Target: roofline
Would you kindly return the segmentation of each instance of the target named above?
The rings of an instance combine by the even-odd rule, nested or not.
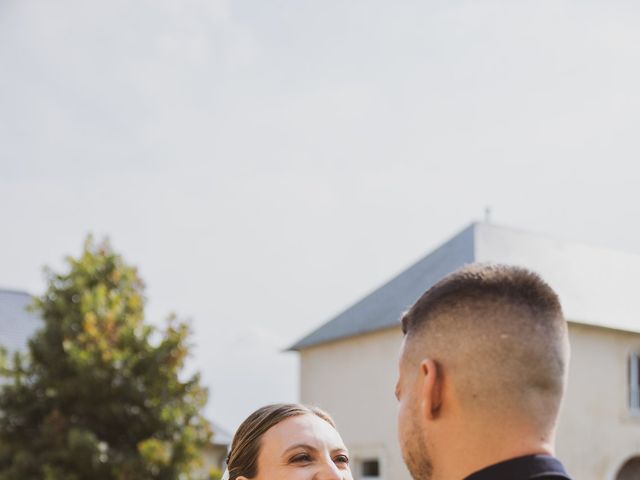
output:
[[[24,290],[20,290],[12,288],[1,288],[0,286],[0,293],[5,293],[21,295],[25,295],[31,297],[35,296],[31,294],[28,291]]]
[[[637,330],[633,330],[626,328],[607,325],[598,324],[593,321],[581,320],[567,320],[567,323],[577,325],[583,326],[595,329],[600,329],[615,332],[629,333],[633,334],[640,335],[640,328]]]
[[[379,290],[394,280],[419,262],[425,259],[441,248],[448,244],[470,230],[474,229],[484,222],[476,221],[472,221],[452,235],[448,236],[445,240],[438,242],[431,250],[421,254],[418,258],[413,260],[407,265],[399,269],[388,279],[371,288],[354,302],[343,308],[331,317],[312,329],[289,347],[283,350],[286,352],[299,351],[302,349],[330,342],[344,338],[348,338],[372,332],[394,327],[391,326],[382,326],[377,328],[369,329],[325,340],[315,341],[309,344],[305,344],[307,338],[311,336],[318,330],[344,313],[356,304],[365,300]]]
[[[397,325],[387,326],[383,326],[368,330],[353,333],[338,337],[320,341],[310,344],[301,346],[293,345],[285,350],[285,352],[298,352],[319,346],[342,341],[343,340],[381,332],[388,330],[395,330],[396,328],[401,332],[401,325],[399,322]]]
[[[396,326],[392,326],[382,327],[372,330],[346,335],[342,337],[335,338],[304,346],[294,348],[295,346],[289,348],[285,351],[295,352],[299,353],[313,348],[343,341],[370,334],[379,333],[385,331],[390,331],[400,327],[400,325]],[[619,332],[640,335],[640,330],[635,331],[623,328],[609,326],[597,324],[583,320],[576,320],[568,319],[566,321],[568,325],[576,325],[594,329],[611,331],[612,332]]]
[[[515,242],[521,235],[532,241],[551,242],[557,247],[570,250],[577,249],[585,249],[587,253],[591,252],[595,255],[613,255],[631,259],[635,262],[640,259],[637,253],[625,251],[601,245],[559,237],[552,235],[521,228],[474,220],[465,227],[434,248],[425,255],[377,287],[371,290],[356,301],[311,331],[285,350],[299,352],[308,348],[389,328],[393,328],[392,324],[388,323],[370,328],[364,328],[360,322],[355,322],[351,328],[344,328],[344,324],[336,324],[344,333],[337,335],[331,334],[325,327],[340,318],[350,310],[367,301],[370,296],[382,289],[408,270],[465,234],[465,232],[472,231],[473,262],[491,262],[482,239],[505,233],[505,238],[515,235],[510,241]],[[602,318],[594,318],[590,315],[585,316],[584,312],[577,310],[575,314],[583,320],[568,321],[572,323],[595,326],[615,331],[640,333],[640,327],[636,329],[634,324],[623,316],[620,321],[609,324]],[[508,260],[492,260],[504,262]],[[521,258],[515,262],[522,262]],[[315,334],[322,331],[321,335]],[[601,311],[599,317],[603,315]],[[527,246],[526,241],[523,245]]]
[[[629,255],[638,257],[640,254],[637,252],[624,249],[620,249],[597,243],[593,243],[586,241],[567,238],[541,231],[537,230],[531,230],[521,227],[516,227],[499,223],[479,221],[474,221],[469,225],[478,226],[485,226],[533,237],[540,239],[544,239],[560,243],[565,246],[583,247],[611,253]]]

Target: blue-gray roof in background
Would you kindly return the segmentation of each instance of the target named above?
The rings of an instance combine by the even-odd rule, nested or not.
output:
[[[32,302],[32,296],[25,292],[7,290],[0,290],[0,344],[10,352],[21,351],[26,351],[28,340],[42,324],[40,318],[34,313],[27,311],[26,307]]]
[[[211,426],[213,433],[212,444],[217,445],[229,446],[231,443],[234,436],[224,428],[214,421],[210,421]]]
[[[486,223],[474,223],[406,270],[292,346],[290,350],[300,350],[324,343],[397,326],[402,313],[416,301],[421,294],[444,276],[466,264],[476,262],[516,265],[527,268],[541,275],[558,294],[562,302],[564,314],[569,322],[640,334],[640,298],[638,294],[637,279],[640,275],[640,255],[558,240],[542,235]]]
[[[403,312],[407,309],[430,287],[447,274],[466,264],[474,261],[474,232],[476,224],[472,224],[457,235],[379,288],[293,345],[289,350],[298,350],[334,340],[392,327],[399,324],[399,320]]]

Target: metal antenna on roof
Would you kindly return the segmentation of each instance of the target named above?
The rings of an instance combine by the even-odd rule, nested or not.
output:
[[[492,210],[490,206],[486,206],[484,212],[484,222],[488,224],[491,223],[491,218]]]

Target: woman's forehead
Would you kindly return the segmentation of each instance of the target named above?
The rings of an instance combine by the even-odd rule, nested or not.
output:
[[[290,417],[275,425],[264,434],[263,439],[263,447],[267,448],[270,444],[277,448],[282,448],[286,449],[290,446],[298,444],[305,444],[318,449],[325,448],[335,449],[336,448],[344,448],[343,442],[338,433],[328,422],[314,414],[304,414]]]

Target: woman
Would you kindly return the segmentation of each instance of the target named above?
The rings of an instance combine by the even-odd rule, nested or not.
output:
[[[228,468],[222,480],[353,480],[349,465],[349,454],[330,416],[319,409],[297,404],[276,404],[263,407],[251,414],[240,426],[234,436],[227,460]]]

